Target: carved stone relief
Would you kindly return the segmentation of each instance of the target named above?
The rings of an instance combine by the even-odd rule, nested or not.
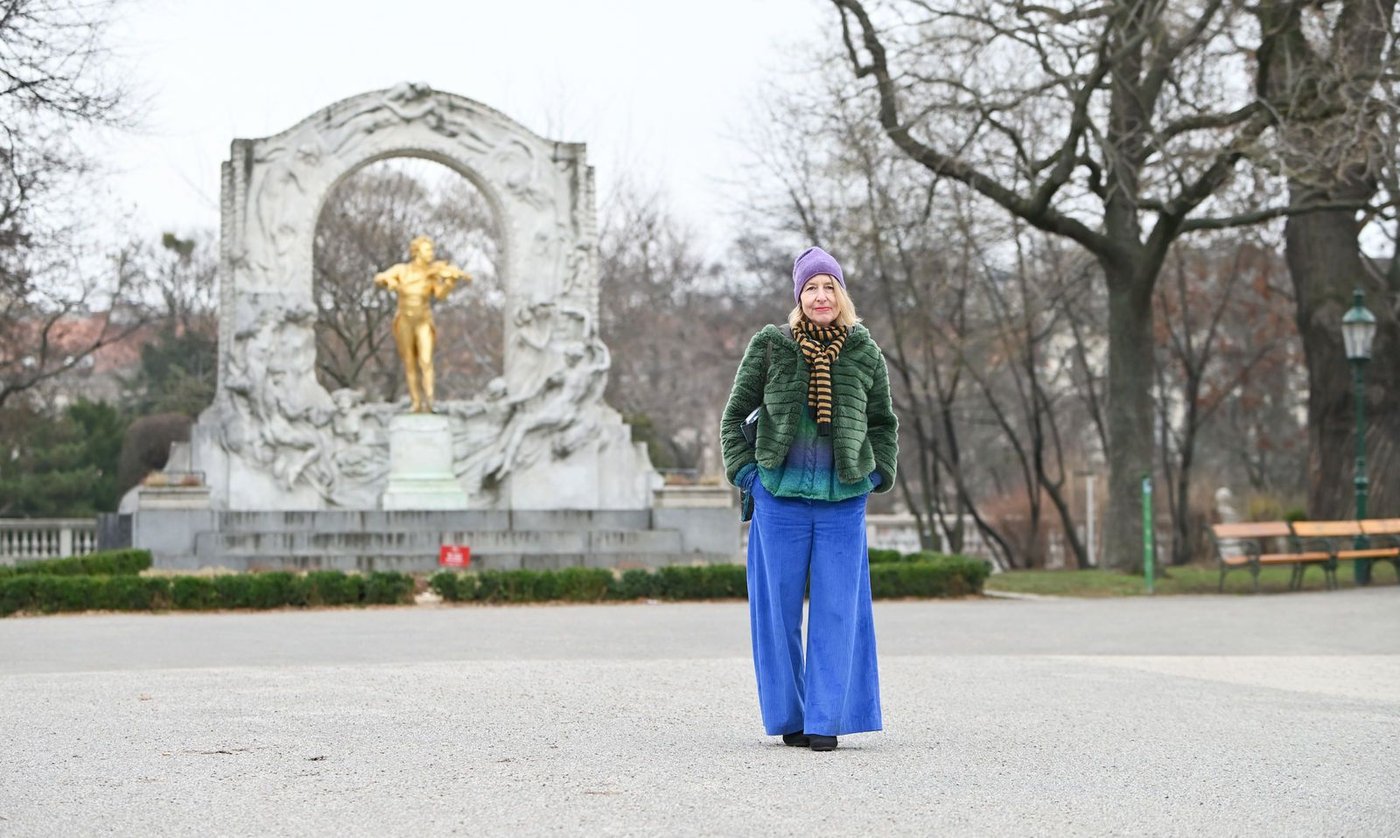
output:
[[[207,468],[216,506],[232,509],[304,508],[309,496],[323,508],[373,508],[388,471],[387,427],[395,406],[368,402],[358,390],[329,393],[316,381],[311,253],[316,224],[325,198],[340,180],[363,165],[390,156],[421,156],[443,163],[474,181],[500,219],[501,275],[506,293],[504,373],[473,399],[439,404],[439,411],[453,420],[453,468],[474,506],[526,508],[645,508],[657,475],[617,414],[601,401],[611,358],[596,334],[598,286],[592,180],[583,145],[546,141],[484,105],[420,85],[406,84],[337,102],[273,138],[235,141],[224,171],[219,390],[215,403],[200,419],[199,445],[219,447],[195,455]],[[551,468],[570,477],[550,483]]]

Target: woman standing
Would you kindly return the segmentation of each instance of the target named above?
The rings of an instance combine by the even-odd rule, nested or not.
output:
[[[752,501],[747,564],[752,641],[761,713],[768,735],[782,735],[785,744],[827,751],[836,748],[839,735],[882,729],[866,542],[865,507],[868,493],[888,491],[893,485],[897,459],[897,419],[892,410],[885,358],[855,313],[839,263],[826,251],[812,246],[797,256],[793,271],[795,306],[784,326],[767,325],[751,339],[739,367],[722,419],[722,446],[728,479],[743,490],[746,509]],[[801,647],[802,606],[810,580],[810,600],[806,654]],[[751,447],[741,426],[757,407],[757,435]]]

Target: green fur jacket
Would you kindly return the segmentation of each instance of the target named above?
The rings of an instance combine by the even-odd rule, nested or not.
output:
[[[739,366],[721,422],[721,440],[727,479],[733,484],[741,467],[753,461],[766,468],[777,468],[784,462],[807,403],[809,369],[789,327],[769,325],[760,330],[750,341]],[[833,397],[832,445],[837,476],[842,482],[854,483],[877,471],[881,481],[875,492],[885,493],[894,487],[898,455],[897,418],[893,412],[886,364],[883,355],[864,325],[854,325],[832,370]],[[758,419],[756,445],[750,449],[741,431],[742,422],[761,403],[763,408]]]

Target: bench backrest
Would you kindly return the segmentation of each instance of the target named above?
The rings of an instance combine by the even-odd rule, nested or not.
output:
[[[1400,518],[1393,518],[1389,519],[1373,519],[1360,521],[1363,532],[1368,535],[1400,535]]]
[[[1294,535],[1303,538],[1328,538],[1354,536],[1362,534],[1360,522],[1353,520],[1340,520],[1336,521],[1295,521],[1292,525]]]
[[[1288,537],[1291,533],[1287,522],[1241,522],[1237,523],[1218,523],[1211,526],[1212,533],[1217,540],[1249,539],[1256,538]]]

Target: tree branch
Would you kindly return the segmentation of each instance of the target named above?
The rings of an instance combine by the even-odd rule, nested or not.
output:
[[[842,38],[857,78],[873,77],[879,100],[879,120],[887,135],[906,154],[935,175],[950,177],[963,183],[1039,228],[1071,238],[1094,253],[1104,253],[1115,249],[1110,239],[1079,221],[1047,206],[1038,206],[975,168],[915,139],[899,119],[896,89],[888,68],[885,49],[862,3],[857,0],[831,0],[841,16]],[[870,56],[870,64],[862,63],[851,32],[849,17],[854,17],[861,28],[862,44]]]

